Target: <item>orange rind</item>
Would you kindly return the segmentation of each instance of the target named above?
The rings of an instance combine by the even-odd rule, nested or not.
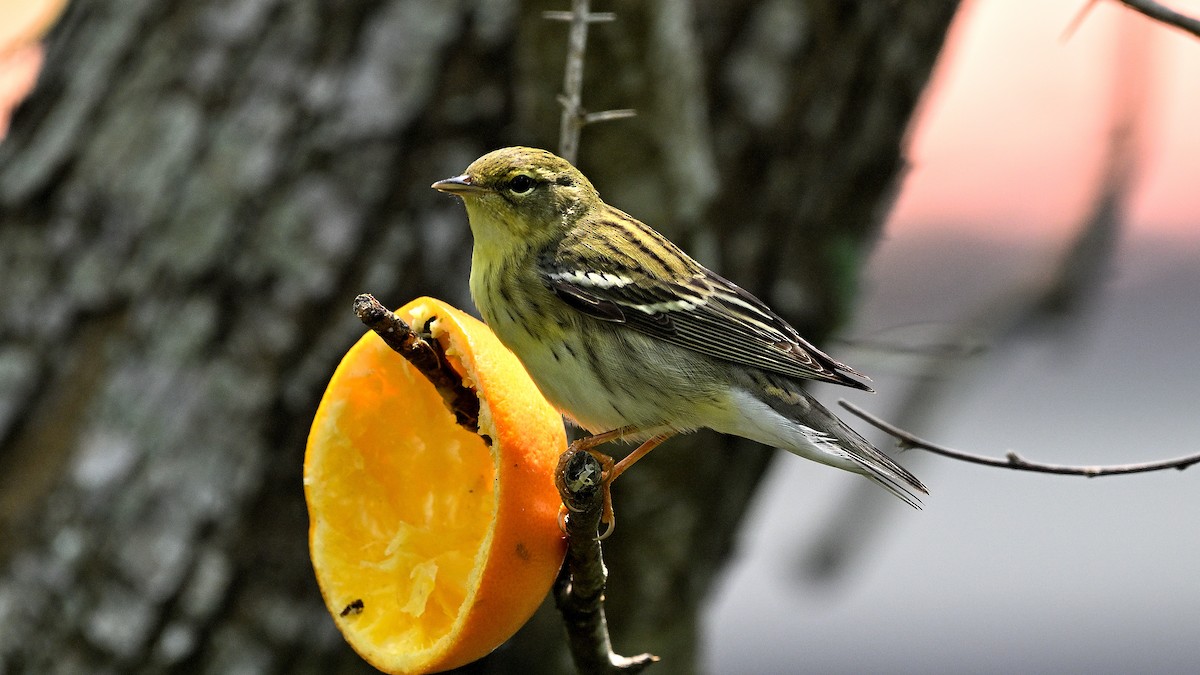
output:
[[[517,360],[481,322],[440,301],[420,297],[396,313],[417,330],[427,325],[452,365],[480,399],[479,433],[461,428],[435,389],[417,370],[370,332],[351,348],[334,373],[315,416],[305,454],[304,483],[310,518],[310,554],[325,603],[343,636],[363,658],[384,672],[412,674],[445,671],[482,657],[511,637],[532,615],[552,585],[566,548],[557,520],[560,502],[552,474],[566,442],[562,417],[545,400]]]

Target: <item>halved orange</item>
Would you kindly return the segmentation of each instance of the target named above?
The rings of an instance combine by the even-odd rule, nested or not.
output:
[[[552,472],[566,442],[562,417],[546,402],[517,360],[481,322],[440,301],[421,297],[396,312],[415,329],[426,325],[443,346],[450,361],[480,398],[479,434],[461,429],[435,389],[421,374],[373,333],[366,334],[345,356],[330,381],[312,425],[306,451],[303,482],[310,516],[310,555],[328,609],[348,643],[373,666],[390,673],[429,673],[456,667],[486,655],[514,634],[535,611],[552,585],[566,546],[556,520],[560,503]]]

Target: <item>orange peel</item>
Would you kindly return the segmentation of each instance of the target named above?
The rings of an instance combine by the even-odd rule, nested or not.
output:
[[[351,348],[334,373],[315,416],[306,448],[303,482],[310,515],[310,554],[325,603],[344,638],[367,662],[388,673],[428,673],[451,669],[482,657],[511,637],[537,609],[553,582],[566,549],[557,521],[560,502],[552,474],[566,441],[561,415],[545,400],[517,360],[481,322],[438,300],[420,297],[396,312],[417,331],[427,324],[453,366],[480,398],[479,433],[461,428],[435,389],[419,372],[370,332]]]

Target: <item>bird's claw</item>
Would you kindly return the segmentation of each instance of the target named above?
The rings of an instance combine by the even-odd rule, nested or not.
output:
[[[598,536],[598,541],[604,541],[615,531],[616,523],[615,514],[612,507],[611,493],[610,491],[611,479],[605,479],[601,488],[603,492],[602,498],[603,504],[600,522],[604,529]]]
[[[567,533],[567,521],[571,514],[581,512],[583,509],[573,504],[568,495],[576,494],[591,489],[599,489],[602,505],[600,523],[604,526],[597,539],[603,540],[610,536],[615,529],[615,515],[612,508],[611,483],[618,473],[613,470],[615,465],[614,461],[610,456],[587,447],[580,448],[573,444],[560,458],[558,467],[555,473],[555,484],[565,499],[556,518],[561,531]],[[599,466],[598,472],[593,465],[580,467],[577,461],[572,463],[572,458],[580,451],[587,452]]]
[[[615,514],[612,510],[611,505],[611,500],[606,493],[604,510],[602,511],[600,523],[605,527],[596,538],[600,541],[605,541],[615,530],[616,521]],[[559,512],[557,518],[558,525],[561,532],[567,534],[567,520],[572,512],[577,512],[564,505],[560,505]]]

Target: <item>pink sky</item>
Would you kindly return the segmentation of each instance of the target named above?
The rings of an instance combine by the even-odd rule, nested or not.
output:
[[[1200,40],[1153,22],[1112,1],[1099,1],[1073,35],[1064,40],[1062,35],[1087,0],[975,0],[964,6],[918,121],[909,154],[913,166],[888,226],[891,234],[930,229],[983,228],[997,238],[1056,235],[1075,222],[1088,205],[1100,172],[1112,111],[1112,100],[1118,65],[1130,63],[1129,50],[1118,53],[1118,43],[1142,45],[1146,60],[1136,79],[1146,102],[1141,124],[1141,162],[1131,212],[1133,231],[1196,235],[1200,228]],[[1200,17],[1200,0],[1176,0],[1168,4],[1180,11]]]

